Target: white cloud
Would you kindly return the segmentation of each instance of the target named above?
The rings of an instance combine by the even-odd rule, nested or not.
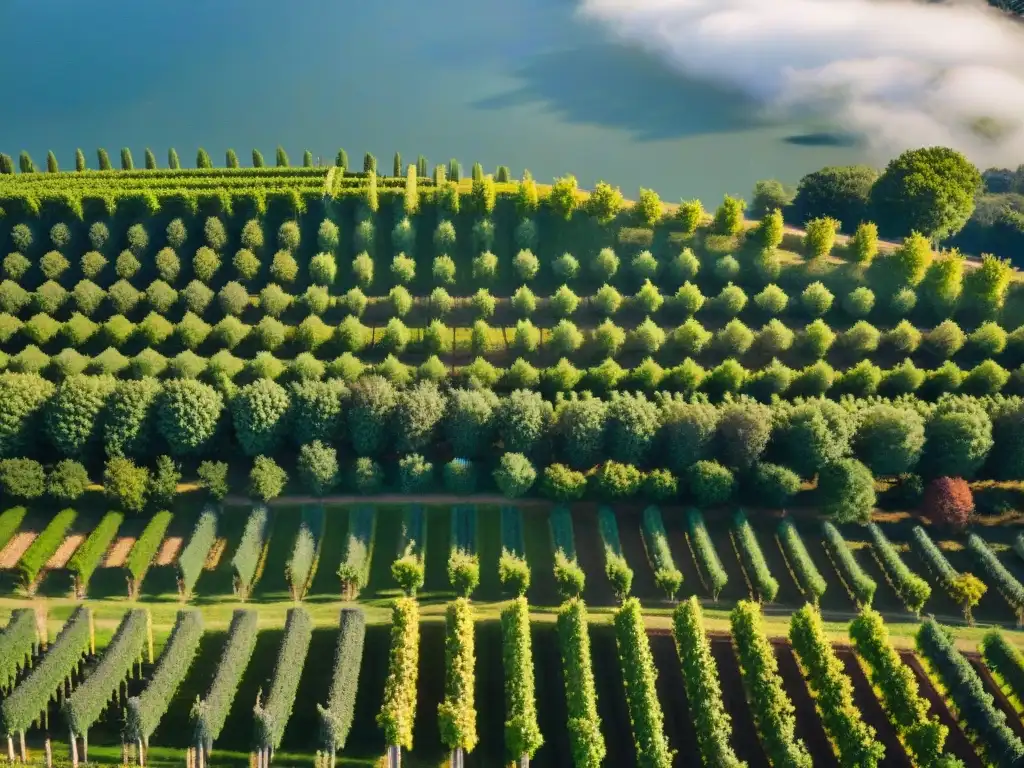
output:
[[[580,13],[603,22],[613,34],[653,51],[682,72],[737,87],[759,100],[767,111],[811,112],[833,119],[838,128],[855,131],[874,147],[889,154],[914,146],[941,144],[961,149],[980,165],[1000,164],[1014,166],[1024,161],[1024,25],[990,8],[980,0],[944,4],[891,0],[583,0]],[[980,120],[991,129],[985,137],[977,131]]]

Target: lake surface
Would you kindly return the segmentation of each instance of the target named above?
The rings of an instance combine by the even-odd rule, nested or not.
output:
[[[178,0],[2,0],[0,24],[7,32],[0,54],[0,150],[13,155],[26,148],[42,168],[47,150],[53,148],[63,168],[73,168],[74,148],[82,147],[94,168],[96,147],[105,146],[116,163],[119,148],[129,145],[139,166],[148,145],[163,165],[170,145],[190,167],[200,145],[221,165],[225,148],[234,147],[245,165],[254,146],[270,161],[279,142],[297,164],[305,148],[329,163],[342,146],[355,166],[369,150],[389,173],[395,149],[407,163],[424,153],[431,165],[457,156],[467,171],[475,160],[489,170],[506,163],[517,176],[525,166],[541,181],[573,172],[585,187],[605,178],[633,197],[641,184],[656,189],[666,201],[699,196],[712,206],[726,192],[748,196],[755,180],[774,177],[792,183],[819,166],[867,161],[866,149],[821,141],[821,126],[765,123],[744,96],[686,79],[649,55],[610,41],[605,30],[577,17],[577,0],[213,0],[201,3]]]

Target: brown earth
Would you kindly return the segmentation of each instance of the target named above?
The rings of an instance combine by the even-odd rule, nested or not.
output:
[[[174,563],[183,545],[183,537],[166,537],[158,551],[154,561],[154,565],[159,566],[168,566]]]
[[[212,571],[216,569],[227,547],[228,543],[226,538],[218,538],[210,549],[203,569],[207,571]]]
[[[12,569],[16,567],[22,556],[38,535],[36,532],[23,531],[16,534],[0,552],[0,569]]]
[[[795,708],[796,736],[804,741],[810,753],[815,766],[826,766],[837,768],[839,764],[816,709],[815,703],[799,667],[794,652],[786,642],[775,642],[774,646],[784,687]]]
[[[86,538],[86,535],[82,533],[75,533],[67,536],[46,564],[45,569],[53,569],[65,567],[74,553]]]
[[[732,738],[731,743],[738,757],[746,762],[750,768],[767,768],[769,764],[759,739],[754,736],[757,732],[752,713],[745,695],[740,668],[730,639],[722,637],[712,639],[711,646],[718,670],[724,704],[732,719]]]
[[[885,747],[885,755],[879,766],[909,766],[911,763],[893,725],[889,720],[853,652],[849,649],[837,650],[837,655],[844,665],[846,675],[850,678],[853,685],[853,702],[865,723],[874,728],[878,739]]]
[[[120,537],[112,544],[103,561],[102,567],[109,568],[123,567],[136,541],[136,537]]]

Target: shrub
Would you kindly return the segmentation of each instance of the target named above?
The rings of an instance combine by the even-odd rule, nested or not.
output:
[[[975,508],[972,492],[967,481],[959,477],[939,477],[930,481],[925,488],[922,504],[922,511],[934,524],[960,530],[964,530]]]
[[[130,251],[137,256],[141,254],[148,248],[149,242],[149,236],[144,224],[137,223],[130,226],[127,231],[126,238]]]
[[[16,282],[21,280],[26,274],[31,267],[31,263],[25,256],[18,252],[11,252],[3,259],[3,272],[5,277]]]
[[[0,285],[0,311],[13,315],[17,315],[21,310],[27,306],[33,297],[26,290],[16,283],[10,280],[4,280]]]
[[[715,334],[715,346],[727,357],[741,356],[749,350],[754,340],[754,334],[739,320],[733,319]]]
[[[74,501],[82,496],[90,483],[87,471],[83,465],[76,461],[65,459],[56,464],[46,479],[46,491],[49,496],[62,501]]]
[[[415,277],[415,261],[404,253],[400,253],[394,257],[391,266],[391,272],[397,282],[404,284],[408,284],[412,282]]]
[[[278,243],[280,248],[285,250],[292,251],[297,250],[300,244],[301,235],[298,224],[294,221],[286,221],[280,225],[278,232]]]
[[[528,287],[524,285],[517,289],[511,298],[511,304],[514,310],[520,315],[527,317],[536,311],[537,301],[533,293]]]
[[[657,501],[666,501],[675,497],[678,492],[678,481],[670,471],[663,469],[655,469],[647,473],[643,481],[642,492],[645,498]]]
[[[260,291],[259,298],[259,306],[269,318],[276,318],[281,316],[293,303],[293,297],[282,289],[277,283],[269,283]]]
[[[819,318],[823,316],[828,312],[832,305],[834,300],[834,295],[819,280],[807,286],[801,294],[801,305],[812,317]]]
[[[714,276],[721,282],[725,283],[730,282],[738,276],[740,269],[739,263],[732,255],[727,255],[720,258],[715,262],[714,269]]]
[[[337,266],[333,254],[329,253],[319,253],[310,260],[309,267],[310,278],[314,284],[324,286],[330,286],[334,284],[337,274]]]
[[[525,494],[532,486],[536,478],[536,471],[528,459],[522,453],[504,453],[499,461],[499,465],[493,473],[494,479],[500,491],[508,498],[516,498]]]
[[[477,482],[477,473],[473,462],[467,459],[455,458],[443,466],[443,483],[445,490],[455,494],[467,495],[472,493],[476,490]]]
[[[513,267],[518,277],[525,282],[534,279],[538,273],[540,265],[537,257],[529,250],[522,250],[517,253],[513,260]]]
[[[451,284],[455,282],[456,267],[453,259],[446,254],[442,254],[434,259],[432,265],[432,274],[436,282],[444,284]]]
[[[595,258],[591,265],[591,270],[596,280],[602,282],[606,282],[610,280],[618,270],[619,262],[619,258],[611,248],[603,248]]]
[[[967,343],[972,352],[982,357],[993,357],[1002,353],[1006,349],[1008,335],[1005,330],[994,322],[986,321],[968,336]]]
[[[43,255],[39,262],[40,269],[44,276],[49,280],[58,280],[63,273],[70,267],[70,263],[59,251],[50,251]]]
[[[9,458],[0,460],[0,487],[5,495],[27,500],[38,498],[43,495],[45,488],[45,475],[42,465],[36,461],[24,458]]]
[[[556,354],[567,355],[579,349],[583,342],[583,336],[574,323],[563,319],[551,330],[547,343]]]
[[[240,241],[243,248],[253,252],[261,250],[263,248],[265,240],[262,225],[258,219],[251,219],[245,223],[242,229],[240,237]]]
[[[34,236],[32,230],[27,224],[20,223],[11,228],[10,234],[11,240],[17,250],[23,252],[31,250],[34,240]]]
[[[270,268],[270,274],[272,279],[278,282],[287,284],[292,283],[297,279],[299,270],[298,263],[292,254],[286,250],[279,250],[274,254]]]
[[[759,502],[772,507],[785,507],[787,503],[800,489],[801,482],[799,476],[787,467],[760,461],[754,467],[751,474],[751,493]]]
[[[358,285],[364,288],[368,288],[372,284],[374,276],[374,264],[372,258],[365,251],[360,253],[353,259],[352,266],[352,270],[353,276]]]
[[[280,495],[288,479],[287,473],[272,459],[265,456],[257,456],[254,460],[249,476],[248,490],[251,497],[258,500],[266,502]]]
[[[321,286],[310,285],[306,290],[301,299],[312,314],[319,315],[323,315],[331,307],[331,297],[327,289]]]
[[[736,317],[743,309],[747,303],[747,297],[744,291],[737,286],[730,283],[725,287],[722,290],[714,300],[714,306],[716,310],[727,317]]]
[[[579,305],[579,299],[573,291],[566,285],[562,285],[550,298],[550,306],[556,317],[562,318],[570,316],[575,312]]]
[[[635,495],[640,489],[643,479],[643,473],[633,465],[620,463],[615,461],[606,461],[593,476],[593,480],[596,491],[601,498],[610,499],[628,498]]]
[[[300,448],[296,467],[299,478],[304,488],[310,493],[316,496],[322,496],[334,488],[338,481],[338,474],[339,470],[336,449],[320,441],[314,441],[304,445]]]
[[[647,315],[656,313],[664,303],[664,299],[657,287],[648,280],[645,280],[643,284],[631,301],[637,308],[637,309]]]
[[[966,336],[957,324],[951,320],[946,320],[933,328],[924,335],[923,341],[925,349],[940,360],[947,360],[953,357],[964,345],[966,341]]]
[[[581,499],[587,487],[587,479],[585,475],[562,464],[552,464],[545,469],[541,487],[541,491],[544,496],[555,501],[567,502]]]
[[[732,472],[728,469],[715,461],[702,460],[693,464],[686,472],[687,489],[697,505],[702,507],[719,506],[727,503],[735,496],[736,482]]]
[[[726,195],[715,213],[711,228],[715,234],[727,236],[734,236],[742,232],[743,222],[743,215],[746,205],[745,201],[739,198]]]
[[[842,334],[841,343],[847,351],[857,356],[864,356],[877,350],[881,336],[880,332],[873,326],[865,321],[860,320]]]
[[[208,247],[204,246],[197,249],[192,261],[193,273],[198,280],[204,283],[209,283],[222,264],[218,254]]]
[[[497,274],[498,263],[497,258],[493,253],[486,251],[472,259],[472,276],[475,281],[486,284],[491,284],[494,280]]]
[[[419,454],[408,454],[399,461],[398,474],[398,485],[403,493],[421,493],[429,490],[433,484],[433,473],[434,465]]]
[[[115,457],[108,460],[103,477],[104,492],[111,503],[128,512],[141,513],[145,506],[150,486],[150,474],[148,468],[136,466],[130,459]]]
[[[649,250],[643,250],[633,257],[630,263],[631,272],[637,281],[652,280],[656,277],[659,270],[659,265],[657,261]]]
[[[875,293],[868,288],[861,286],[847,294],[843,301],[843,307],[846,312],[853,317],[858,318],[866,317],[871,311],[875,302]]]

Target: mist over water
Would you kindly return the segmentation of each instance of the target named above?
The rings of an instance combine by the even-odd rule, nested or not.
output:
[[[596,0],[583,0],[579,13],[603,22],[612,35],[646,48],[689,77],[698,77],[739,89],[756,99],[766,116],[827,119],[839,131],[853,131],[877,154],[889,156],[907,148],[940,144],[960,149],[980,166],[1024,164],[1024,25],[978,1],[929,4],[900,0]]]

